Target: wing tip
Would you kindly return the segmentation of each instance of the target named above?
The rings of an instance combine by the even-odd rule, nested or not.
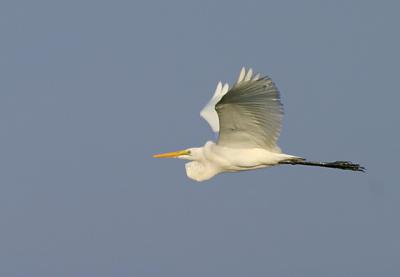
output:
[[[260,73],[258,73],[254,72],[253,68],[249,67],[248,66],[247,70],[245,66],[243,66],[240,71],[238,77],[237,82],[235,83],[236,85],[246,81],[256,81],[262,79],[264,79],[263,78]]]
[[[242,82],[245,77],[246,73],[246,68],[243,66],[240,71],[239,74],[236,84],[240,83],[241,82]]]

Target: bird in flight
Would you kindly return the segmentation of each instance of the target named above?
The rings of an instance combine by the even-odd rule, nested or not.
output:
[[[153,155],[156,158],[178,158],[191,161],[185,164],[187,176],[196,181],[205,181],[222,172],[234,172],[269,167],[277,165],[296,165],[315,166],[365,172],[365,168],[349,161],[319,162],[308,161],[301,157],[284,154],[278,146],[277,142],[280,132],[283,113],[283,106],[280,100],[280,94],[274,83],[269,77],[258,74],[253,75],[253,70],[242,68],[236,83],[230,89],[228,84],[219,82],[213,96],[206,106],[201,110],[200,114],[209,124],[212,130],[219,135],[216,143],[209,141],[202,147],[189,148],[184,150]]]

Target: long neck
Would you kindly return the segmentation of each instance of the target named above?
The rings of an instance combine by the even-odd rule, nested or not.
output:
[[[202,147],[194,148],[190,148],[191,156],[186,159],[193,160],[185,165],[187,176],[192,179],[198,181],[202,181],[207,180],[211,178],[220,172],[219,167],[214,164],[214,160],[212,158],[212,145],[207,143]]]

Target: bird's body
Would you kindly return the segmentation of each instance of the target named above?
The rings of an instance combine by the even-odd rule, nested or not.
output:
[[[219,135],[217,143],[209,141],[202,147],[195,148],[155,155],[158,158],[178,158],[192,161],[186,164],[186,172],[188,177],[197,181],[207,180],[222,172],[233,172],[268,167],[280,164],[297,164],[363,171],[364,167],[347,162],[335,162],[331,163],[309,162],[302,158],[282,153],[277,144],[277,140],[279,136],[283,114],[283,110],[278,89],[269,77],[262,77],[258,74],[254,76],[251,68],[246,72],[243,67],[236,83],[230,90],[228,84],[223,85],[219,82],[213,97],[203,109],[200,114],[209,124],[212,130]]]
[[[269,167],[277,164],[282,161],[290,160],[298,157],[270,151],[262,148],[233,148],[219,145],[209,140],[203,147],[190,149],[191,154],[196,158],[193,161],[186,164],[186,170],[188,177],[197,181],[203,181],[209,179],[222,172],[235,172],[239,171]],[[188,157],[184,155],[177,157],[179,158],[188,159]]]

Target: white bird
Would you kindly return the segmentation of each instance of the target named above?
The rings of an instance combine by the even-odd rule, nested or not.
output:
[[[259,74],[253,75],[253,70],[242,68],[237,81],[230,90],[228,84],[219,82],[213,96],[209,102],[199,114],[209,123],[212,130],[219,134],[217,143],[209,141],[202,147],[190,148],[179,151],[153,155],[156,158],[178,158],[192,161],[185,165],[187,176],[195,181],[205,181],[222,172],[234,172],[269,167],[282,164],[318,166],[357,171],[364,171],[364,167],[353,163],[344,161],[328,162],[310,162],[300,157],[282,153],[276,142],[280,133],[283,110],[278,89],[268,76],[263,77]]]

